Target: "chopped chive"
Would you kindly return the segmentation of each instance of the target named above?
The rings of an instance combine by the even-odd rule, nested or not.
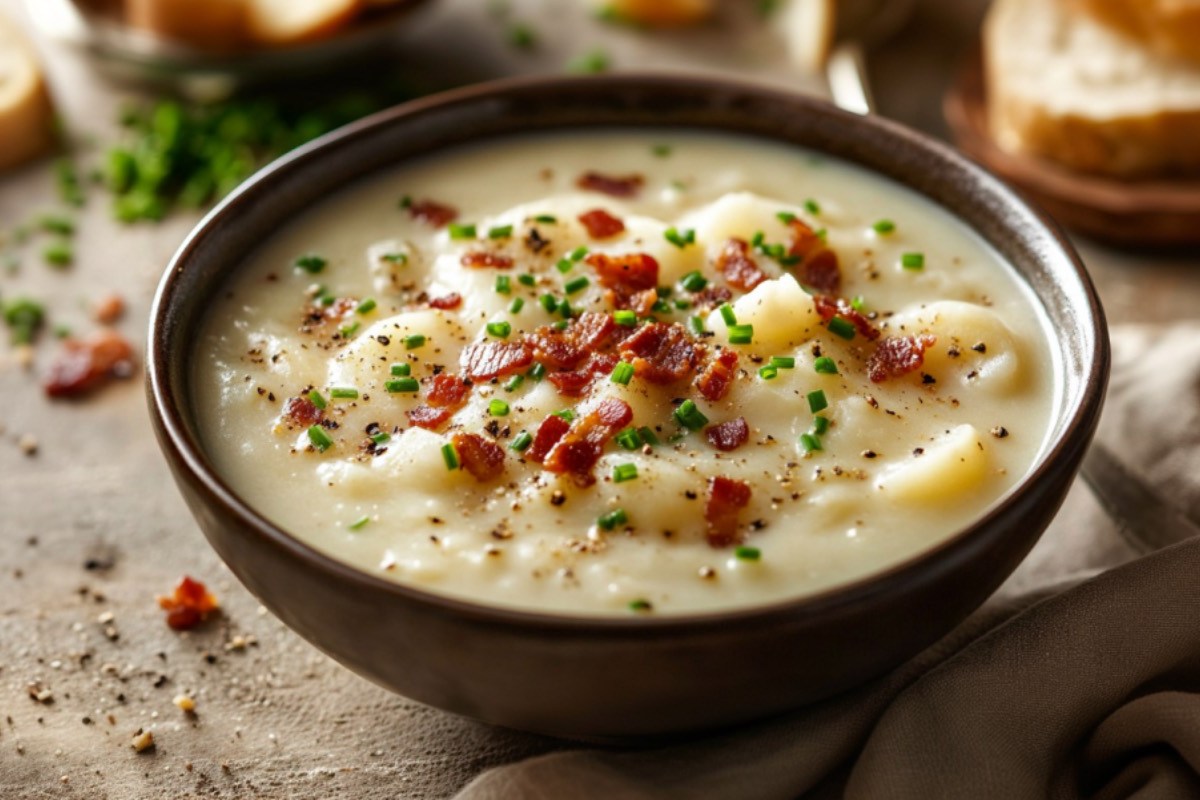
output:
[[[744,561],[759,561],[761,558],[761,552],[759,548],[747,546],[740,546],[734,549],[735,558]]]
[[[793,213],[785,211],[781,211],[776,214],[776,216],[783,224],[789,224],[796,219],[796,215]]]
[[[657,144],[652,146],[651,151],[656,157],[666,157],[672,154],[672,146],[667,144]]]
[[[851,307],[855,310],[861,312],[865,307],[865,298],[861,295],[856,295],[851,301]]]
[[[770,359],[769,364],[779,369],[793,369],[795,366],[795,361],[794,357],[776,356],[772,356]]]
[[[690,316],[687,322],[687,327],[693,335],[699,336],[705,333],[706,329],[704,324],[704,320],[699,316]]]
[[[564,320],[568,320],[571,319],[574,313],[572,306],[570,304],[569,299],[565,298],[559,303],[558,311]]]
[[[523,452],[530,447],[533,442],[533,437],[528,431],[521,431],[514,439],[510,446],[511,449],[517,452]]]
[[[610,58],[605,51],[597,49],[571,60],[568,64],[567,68],[569,72],[585,74],[595,74],[607,71],[610,65]]]
[[[805,451],[810,453],[815,451],[819,451],[823,450],[819,437],[812,434],[806,433],[800,436],[800,441]]]
[[[333,445],[333,441],[322,426],[318,424],[308,428],[307,433],[309,439],[311,443],[319,452],[323,452]]]
[[[536,35],[532,28],[527,25],[518,23],[512,26],[508,32],[508,38],[511,45],[517,49],[528,50],[535,48],[537,41]]]
[[[639,598],[631,601],[628,605],[629,610],[634,612],[643,613],[649,612],[653,610],[652,604],[646,599]]]
[[[824,435],[828,430],[830,425],[830,421],[827,417],[820,415],[814,416],[813,429],[813,433],[817,435]]]
[[[420,388],[419,381],[411,377],[405,377],[385,382],[385,390],[390,393],[414,393],[418,392]]]
[[[511,278],[507,275],[497,275],[495,283],[495,292],[506,295],[511,293]]]
[[[635,371],[633,365],[627,362],[619,362],[614,368],[610,377],[611,382],[622,385],[628,385],[633,376]]]
[[[536,222],[546,224],[557,224],[557,216],[546,214],[536,215],[533,219]]]
[[[805,210],[810,214],[815,216],[821,214],[821,208],[819,204],[816,200],[810,198],[805,200],[804,205]]]
[[[719,308],[721,316],[727,326],[733,326],[737,324],[737,320],[735,312],[732,306],[728,303],[723,303]]]
[[[632,428],[628,428],[618,433],[615,440],[623,449],[633,451],[641,447],[642,443],[641,437],[636,429]]]
[[[549,313],[554,313],[558,307],[558,303],[555,297],[551,294],[544,294],[539,298],[539,302],[543,309]]]
[[[362,325],[356,321],[351,323],[344,325],[339,328],[339,332],[343,338],[348,338],[354,335]]]
[[[771,380],[777,377],[778,373],[778,368],[768,364],[759,368],[758,375],[765,380]]]
[[[493,227],[488,230],[488,238],[493,240],[507,238],[511,237],[513,230],[513,225],[506,225],[502,226]]]
[[[614,321],[619,325],[625,327],[633,327],[637,325],[637,318],[635,312],[627,309],[615,311],[613,315]]]
[[[308,393],[308,399],[311,404],[319,410],[323,410],[327,408],[327,402],[321,393],[318,390],[314,389]]]
[[[384,431],[380,431],[370,436],[372,442],[377,445],[385,444],[391,440],[391,435]]]
[[[889,219],[881,219],[873,224],[872,229],[878,234],[885,235],[893,233],[896,227],[894,222]]]
[[[355,309],[356,313],[360,315],[365,315],[374,310],[378,306],[375,300],[371,298],[367,298],[358,303]]]
[[[580,276],[564,284],[564,289],[567,294],[574,294],[587,288],[590,283],[589,279],[585,276]]]
[[[506,321],[489,322],[486,326],[486,330],[489,335],[498,338],[507,338],[511,333],[512,328],[510,323]]]
[[[765,235],[763,231],[756,231],[753,235],[751,241],[751,245],[754,249],[758,249],[762,247],[765,240]]]
[[[507,416],[510,411],[509,403],[499,398],[490,400],[488,408],[490,416],[499,417]]]
[[[330,397],[333,399],[356,399],[359,397],[359,393],[357,389],[349,387],[335,387],[330,389]]]
[[[44,231],[65,236],[69,236],[73,234],[75,230],[74,222],[68,217],[53,215],[45,215],[39,218],[38,223],[39,227]]]
[[[836,363],[831,357],[825,356],[821,356],[814,360],[814,370],[820,374],[838,374],[838,369]]]
[[[708,281],[698,270],[689,273],[681,279],[681,284],[686,291],[693,292],[698,292],[704,289]]]
[[[646,426],[644,426],[638,429],[638,433],[644,443],[653,446],[658,446],[661,442],[655,434],[653,430]]]
[[[818,389],[807,394],[807,398],[810,410],[814,414],[820,412],[828,407],[828,402],[825,394],[823,390]]]
[[[638,469],[636,465],[632,463],[626,463],[615,466],[613,470],[613,482],[618,483],[636,479],[638,476]]]
[[[708,422],[708,418],[705,416],[691,399],[687,399],[672,413],[677,422],[687,429],[694,431],[704,427]]]
[[[652,306],[652,311],[657,313],[664,314],[672,313],[673,310],[671,305],[664,300],[660,299],[654,302]]]
[[[403,338],[403,343],[406,349],[417,349],[423,346],[426,342],[426,337],[422,334],[413,334]]]
[[[556,264],[556,268],[560,273],[565,275],[573,269],[575,263],[568,258],[561,258]]]
[[[524,376],[517,374],[511,377],[504,385],[505,391],[512,392],[520,388],[524,381]]]
[[[674,227],[670,227],[664,233],[664,238],[669,242],[678,248],[683,249],[695,242],[695,233],[694,229],[688,229],[681,233]]]
[[[458,453],[453,444],[448,442],[441,447],[441,453],[445,464],[448,471],[453,471],[460,468],[460,462]]]
[[[389,253],[382,256],[382,260],[395,264],[398,263],[403,265],[408,263],[408,256],[404,253]]]
[[[560,320],[553,323],[554,330],[561,331],[566,330],[570,323],[566,320]]]
[[[729,341],[732,344],[750,344],[753,340],[753,325],[749,324],[739,324],[728,327]]]
[[[295,267],[311,274],[316,274],[321,272],[327,265],[327,260],[320,256],[313,254],[307,254],[297,258],[294,263]]]
[[[509,312],[514,315],[520,313],[525,303],[524,299],[518,297],[513,299],[508,308]]]
[[[526,273],[518,276],[518,282],[525,286],[533,287],[536,283],[536,278],[531,274]]]
[[[569,255],[570,260],[574,262],[581,261],[589,252],[587,246],[579,246],[572,251]]]
[[[535,363],[533,367],[528,371],[527,376],[531,378],[532,380],[540,382],[545,377],[546,369],[544,365],[540,363]]]
[[[49,264],[56,267],[66,267],[72,264],[74,260],[74,250],[70,242],[66,240],[59,240],[46,245],[42,252],[43,259]]]
[[[923,253],[918,252],[902,253],[901,260],[901,264],[904,269],[915,270],[920,270],[924,268],[925,264],[925,258]]]
[[[476,226],[473,224],[466,224],[450,223],[448,227],[450,239],[457,240],[473,239],[477,236]]]
[[[563,409],[558,411],[552,412],[552,414],[569,422],[573,421],[576,415],[573,409]]]
[[[348,525],[348,529],[356,531],[361,529],[369,523],[370,519],[369,515],[364,515]]]
[[[408,377],[411,373],[411,365],[408,363],[395,363],[390,366],[390,374],[399,377]]]
[[[627,523],[628,517],[624,509],[618,508],[600,517],[597,522],[602,529],[610,531],[621,525]]]
[[[404,209],[411,208],[414,202],[413,198],[409,195],[404,195],[398,202],[398,207]]]
[[[829,331],[842,338],[848,340],[854,339],[856,334],[856,328],[853,323],[840,316],[834,316],[829,322],[827,326]]]

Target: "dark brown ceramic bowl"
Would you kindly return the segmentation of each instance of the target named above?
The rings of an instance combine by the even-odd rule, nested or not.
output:
[[[473,88],[401,106],[340,130],[280,160],[249,181],[204,220],[178,252],[161,282],[152,316],[148,372],[150,399],[159,438],[185,498],[213,546],[250,590],[283,621],[341,663],[387,688],[442,709],[514,728],[565,736],[610,739],[653,737],[734,725],[829,696],[885,672],[947,632],[983,601],[1018,564],[1053,517],[1071,483],[1097,422],[1108,372],[1109,351],[1101,307],[1083,267],[1062,235],[995,178],[942,145],[887,121],[844,113],[821,101],[753,86],[680,78],[625,76],[509,82]],[[672,617],[582,618],[499,609],[441,597],[357,571],[308,546],[262,517],[215,470],[197,433],[188,366],[208,300],[262,240],[300,211],[363,175],[459,144],[512,134],[600,127],[670,126],[749,135],[814,149],[878,171],[950,209],[1017,268],[1046,307],[1063,367],[1052,429],[1053,444],[1018,487],[973,525],[929,551],[875,576],[813,596],[747,610]]]

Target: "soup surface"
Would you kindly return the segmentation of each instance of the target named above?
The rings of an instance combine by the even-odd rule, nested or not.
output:
[[[252,506],[303,541],[361,570],[424,589],[492,605],[570,614],[654,615],[742,608],[805,595],[878,572],[937,544],[980,516],[1026,473],[1044,445],[1055,389],[1055,364],[1041,311],[1011,268],[950,214],[900,186],[845,163],[762,140],[664,130],[524,137],[445,152],[348,187],[286,226],[260,248],[215,301],[198,340],[193,383],[205,446],[220,472]]]

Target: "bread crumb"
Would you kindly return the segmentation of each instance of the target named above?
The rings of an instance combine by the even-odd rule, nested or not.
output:
[[[110,294],[98,300],[93,309],[94,320],[102,324],[111,324],[116,322],[124,315],[125,305],[122,296],[115,294]]]
[[[39,444],[37,437],[30,433],[25,433],[18,439],[18,448],[27,456],[33,457],[38,452]]]
[[[140,730],[132,739],[131,745],[136,752],[141,753],[155,746],[154,738],[152,732],[144,730]]]
[[[176,696],[173,700],[174,705],[186,714],[194,714],[195,710],[196,704],[193,698],[183,694],[181,694]]]

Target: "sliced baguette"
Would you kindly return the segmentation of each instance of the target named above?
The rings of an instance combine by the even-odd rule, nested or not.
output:
[[[836,30],[837,12],[835,0],[792,0],[777,16],[779,29],[787,42],[790,57],[793,63],[811,73],[817,73],[823,68],[828,58]]]
[[[1065,0],[1070,4],[1083,10],[1110,27],[1141,42],[1151,49],[1164,55],[1186,59],[1194,63],[1200,63],[1200,0]]]
[[[0,13],[0,170],[8,169],[49,151],[55,143],[52,103],[43,75],[32,48],[22,34],[4,15]]]
[[[248,31],[251,38],[258,43],[271,46],[285,46],[318,40],[332,35],[353,20],[361,9],[361,0],[248,0]]]
[[[1079,172],[1127,178],[1142,178],[1200,173],[1200,67],[1152,53],[1066,5],[1046,0],[995,0],[983,29],[990,129],[994,140],[1005,150],[1049,159]]]
[[[247,11],[247,0],[204,0],[203,11],[198,11],[196,0],[125,0],[125,16],[129,25],[156,35],[202,49],[219,52],[236,50],[246,43]]]

